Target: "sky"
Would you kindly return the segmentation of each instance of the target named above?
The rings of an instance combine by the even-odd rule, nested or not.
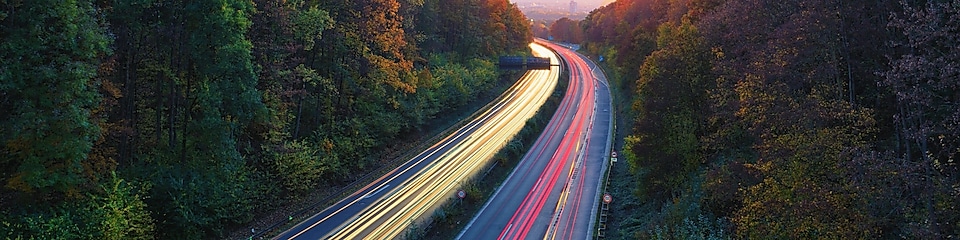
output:
[[[583,11],[589,12],[591,10],[610,3],[615,1],[613,0],[575,0],[578,4],[578,8]],[[511,0],[511,2],[518,3],[538,3],[544,5],[553,5],[557,7],[564,8],[569,5],[570,0]]]

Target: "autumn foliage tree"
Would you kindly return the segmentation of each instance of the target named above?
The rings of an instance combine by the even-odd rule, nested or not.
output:
[[[947,236],[955,236],[960,229],[960,220],[957,208],[948,206],[957,206],[960,201],[955,191],[960,182],[960,166],[957,162],[960,152],[960,111],[957,104],[960,99],[960,85],[956,85],[960,70],[956,64],[960,59],[960,49],[956,48],[960,38],[956,33],[960,28],[960,1],[933,1],[916,4],[901,3],[904,10],[892,16],[889,25],[904,37],[890,44],[901,54],[891,54],[890,69],[883,73],[884,78],[881,84],[890,88],[896,97],[895,124],[897,133],[896,146],[903,159],[883,159],[894,164],[906,162],[906,169],[914,169],[919,176],[903,177],[905,182],[918,188],[919,201],[911,202],[898,198],[878,201],[893,201],[898,205],[895,209],[907,216],[902,220],[911,223],[904,232],[925,238],[943,238]],[[893,169],[883,169],[889,172]]]
[[[698,169],[705,158],[699,138],[705,130],[706,117],[698,113],[706,110],[708,83],[711,79],[709,55],[702,38],[694,27],[688,22],[677,25],[666,23],[659,28],[658,36],[658,49],[647,57],[640,69],[633,109],[637,114],[632,135],[626,139],[626,146],[636,157],[631,160],[632,167],[645,170],[641,177],[641,191],[650,196],[667,197],[676,195],[680,189],[688,175]]]
[[[572,20],[568,18],[564,17],[557,20],[550,25],[550,34],[553,38],[554,41],[574,43],[579,43],[583,41],[583,32],[578,20]]]
[[[633,237],[685,236],[686,231],[717,231],[717,227],[738,238],[822,238],[857,239],[906,237],[931,239],[955,237],[959,226],[955,207],[957,196],[948,186],[957,186],[957,152],[955,66],[959,1],[880,2],[862,3],[827,1],[756,1],[752,0],[620,1],[593,11],[582,24],[586,34],[585,50],[610,58],[608,65],[628,82],[636,79],[633,134],[626,139],[627,155],[638,179],[635,190],[656,212],[631,223]],[[675,51],[689,41],[665,30],[664,23],[689,23],[690,35],[702,40],[697,51]],[[717,225],[685,220],[680,227],[675,219],[698,219],[717,218]],[[685,99],[694,88],[701,94],[691,106]],[[659,31],[650,30],[653,22],[662,24]],[[636,78],[629,73],[639,69]]]

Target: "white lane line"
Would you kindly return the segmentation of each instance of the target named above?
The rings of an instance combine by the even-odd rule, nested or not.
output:
[[[390,187],[390,185],[389,184],[371,193],[369,193],[363,196],[361,199],[365,199],[369,198],[374,195],[376,195],[385,189]]]

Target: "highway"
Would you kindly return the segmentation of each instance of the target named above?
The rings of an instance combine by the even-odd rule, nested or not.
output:
[[[565,96],[547,127],[511,174],[487,203],[459,235],[457,239],[587,239],[593,236],[592,218],[600,197],[598,190],[601,174],[609,155],[611,119],[611,97],[604,76],[584,57],[569,49],[538,40],[538,42],[555,50],[564,61],[570,74],[570,82]]]
[[[447,137],[387,174],[337,203],[280,234],[274,239],[393,239],[402,236],[411,225],[423,220],[423,216],[430,216],[440,204],[452,198],[462,181],[471,177],[488,165],[489,161],[524,125],[539,109],[553,91],[559,78],[559,67],[552,67],[548,70],[530,70],[512,86],[473,119]],[[547,48],[537,44],[530,44],[535,56],[551,58],[552,64],[560,64],[557,56]]]

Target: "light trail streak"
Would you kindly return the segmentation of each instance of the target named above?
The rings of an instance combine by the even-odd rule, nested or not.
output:
[[[591,74],[584,71],[589,69],[581,59],[569,56],[569,51],[562,51],[558,49],[559,53],[568,60],[569,71],[571,76],[566,98],[562,104],[564,116],[570,116],[570,111],[573,111],[573,121],[566,129],[558,147],[543,170],[539,172],[541,181],[534,185],[527,193],[522,202],[498,237],[498,239],[526,239],[534,223],[550,197],[556,184],[561,181],[565,183],[559,194],[547,232],[543,237],[548,240],[556,237],[559,220],[564,213],[570,213],[575,217],[579,209],[578,205],[570,211],[563,210],[572,191],[576,203],[582,195],[583,178],[575,179],[576,174],[584,171],[587,167],[582,165],[586,146],[589,141],[588,136],[592,129],[596,101],[595,92],[597,87]],[[567,236],[565,230],[560,237]],[[569,167],[567,171],[562,171],[565,167]]]
[[[450,197],[459,184],[477,173],[525,124],[539,109],[553,91],[560,73],[554,67],[549,70],[531,70],[497,100],[495,104],[480,115],[478,119],[463,127],[454,134],[418,156],[410,166],[417,165],[438,153],[435,159],[406,179],[397,178],[402,174],[412,170],[408,168],[401,170],[397,174],[378,185],[372,184],[353,195],[360,196],[327,216],[299,231],[290,238],[300,237],[322,222],[365,199],[374,201],[322,237],[333,239],[389,239],[396,238],[413,223],[423,218],[425,214]],[[535,54],[551,57],[553,61],[557,61],[555,55],[543,46],[531,44]],[[393,180],[401,181],[390,190],[385,191]],[[376,187],[368,191],[372,185]],[[441,149],[448,149],[444,153]]]

